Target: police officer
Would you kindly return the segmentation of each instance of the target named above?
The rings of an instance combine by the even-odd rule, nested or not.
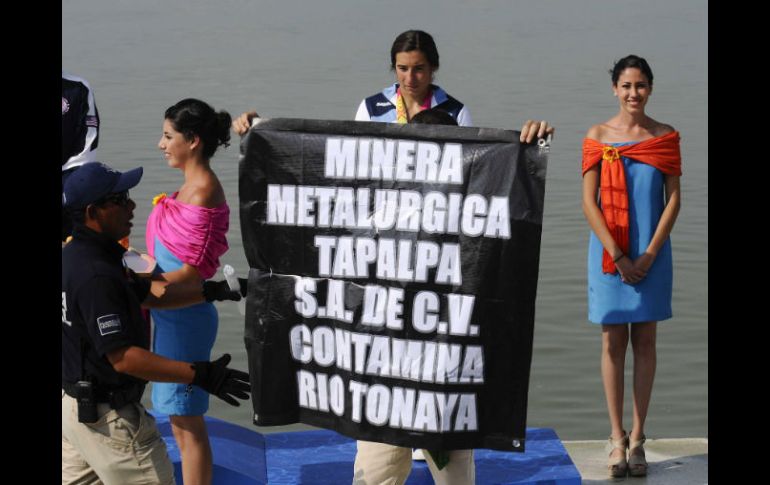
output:
[[[216,300],[240,300],[241,294],[229,290],[226,281],[182,285],[165,281],[162,274],[150,280],[136,277],[122,265],[123,248],[117,241],[129,235],[135,206],[127,191],[137,185],[142,177],[142,167],[120,173],[99,162],[83,164],[64,184],[63,204],[71,213],[73,220],[73,240],[62,249],[62,483],[101,482],[106,484],[147,483],[174,484],[173,468],[154,420],[139,403],[147,380],[193,384],[233,405],[239,405],[235,398],[248,399],[249,377],[247,373],[227,368],[230,357],[227,353],[216,361],[190,363],[168,359],[148,351],[148,336],[145,331],[140,306],[175,307]]]

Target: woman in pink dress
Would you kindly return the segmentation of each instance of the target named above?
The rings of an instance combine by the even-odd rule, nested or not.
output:
[[[211,278],[219,266],[219,258],[228,248],[226,236],[229,225],[229,210],[222,185],[210,165],[210,160],[219,145],[228,145],[231,116],[225,111],[217,112],[205,102],[195,99],[185,99],[166,110],[162,136],[158,144],[170,167],[181,170],[185,181],[178,191],[167,197],[163,194],[153,201],[155,205],[148,219],[146,238],[148,252],[157,260],[158,268],[170,281],[196,281]],[[213,459],[203,416],[208,409],[208,394],[196,386],[153,382],[152,397],[153,409],[169,415],[173,433],[181,453],[184,484],[210,484],[212,479]],[[218,316],[214,304],[206,302],[180,309],[151,311],[154,324],[153,351],[167,357],[191,362],[209,359],[217,332]]]

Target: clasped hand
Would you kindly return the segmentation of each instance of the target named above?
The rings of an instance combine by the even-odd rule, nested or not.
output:
[[[615,264],[623,282],[629,284],[635,284],[641,282],[646,276],[655,258],[655,256],[647,252],[645,252],[633,260],[626,256],[621,257]]]

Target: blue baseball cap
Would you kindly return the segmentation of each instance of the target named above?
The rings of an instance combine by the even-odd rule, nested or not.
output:
[[[110,194],[124,192],[134,187],[140,182],[144,169],[140,167],[124,172],[120,172],[100,162],[91,162],[84,164],[71,173],[67,178],[64,185],[62,197],[62,205],[67,208],[84,208]]]

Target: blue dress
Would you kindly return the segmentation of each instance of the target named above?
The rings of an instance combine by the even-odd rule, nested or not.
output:
[[[671,303],[673,274],[672,269],[672,256],[670,239],[666,240],[644,279],[639,283],[632,285],[621,282],[619,273],[605,274],[601,270],[603,247],[597,236],[591,230],[588,254],[588,317],[591,322],[599,324],[620,324],[664,320],[672,317]],[[650,243],[664,209],[665,175],[655,167],[621,156],[624,164],[629,197],[629,235],[630,245],[628,257],[634,259],[644,252]],[[614,146],[630,145],[638,142],[610,143]]]
[[[171,359],[189,362],[202,361],[209,361],[218,326],[218,315],[216,309],[212,303],[206,302],[182,308],[170,310],[151,310],[154,325],[153,342],[153,352]],[[205,414],[209,405],[209,394],[197,386],[192,386],[189,392],[186,384],[152,382],[152,402],[154,410],[171,415],[196,416]],[[173,271],[182,267],[183,263],[162,244],[156,237],[154,248],[158,271],[163,272]]]

